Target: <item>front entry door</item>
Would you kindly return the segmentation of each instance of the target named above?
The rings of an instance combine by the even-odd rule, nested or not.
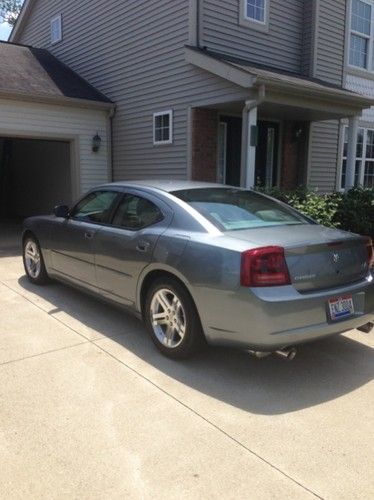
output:
[[[242,130],[242,119],[238,117],[226,116],[221,116],[220,121],[220,144],[219,161],[224,162],[225,163],[218,167],[221,172],[220,181],[226,184],[236,186],[240,186],[241,176],[241,152]]]
[[[272,187],[277,185],[278,163],[279,139],[279,123],[267,121],[258,121],[258,143],[256,151],[255,184],[264,187]]]
[[[241,176],[241,152],[242,130],[242,119],[238,117],[226,116],[220,116],[218,151],[218,180],[223,183],[235,186],[240,186]],[[258,144],[256,150],[255,184],[264,187],[277,186],[278,176],[279,131],[279,123],[268,121],[258,121]]]

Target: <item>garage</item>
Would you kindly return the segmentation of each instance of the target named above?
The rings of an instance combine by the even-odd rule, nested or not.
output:
[[[70,143],[63,141],[44,140],[3,137],[0,141],[0,218],[13,219],[18,219],[33,215],[39,215],[45,213],[50,213],[55,204],[72,204],[72,182],[70,152]]]
[[[73,71],[45,50],[8,43],[0,43],[0,65],[10,70],[0,73],[0,220],[19,220],[28,216],[49,213],[56,204],[70,204],[84,192],[94,186],[111,180],[110,147],[111,119],[115,110],[112,102]]]

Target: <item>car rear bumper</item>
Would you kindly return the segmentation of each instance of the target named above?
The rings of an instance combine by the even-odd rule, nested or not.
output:
[[[222,290],[205,290],[203,302],[208,303],[208,307],[201,314],[205,332],[209,343],[219,345],[229,345],[244,348],[268,351],[315,340],[331,335],[338,334],[354,329],[374,320],[374,280],[370,278],[364,282],[327,291],[300,294],[292,286],[251,289],[240,288],[237,292],[228,293]],[[337,321],[331,321],[327,312],[329,299],[352,294],[354,304],[355,314],[346,319]]]

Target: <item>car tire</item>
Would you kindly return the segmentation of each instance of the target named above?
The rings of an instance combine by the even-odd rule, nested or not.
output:
[[[166,277],[155,280],[151,285],[147,292],[145,300],[143,315],[146,326],[150,334],[152,340],[159,351],[166,356],[173,359],[186,359],[196,353],[203,348],[206,343],[199,316],[195,305],[188,291],[181,283],[174,279]]]
[[[42,253],[39,244],[37,240],[34,236],[30,235],[24,239],[23,246],[23,262],[26,275],[29,281],[33,284],[38,285],[42,285],[46,284],[50,281],[46,269]]]

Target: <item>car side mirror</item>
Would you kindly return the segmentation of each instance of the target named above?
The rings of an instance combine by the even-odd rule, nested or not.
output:
[[[63,218],[68,218],[69,214],[69,207],[65,205],[59,205],[61,206],[56,206],[54,209],[54,214],[56,217]]]

